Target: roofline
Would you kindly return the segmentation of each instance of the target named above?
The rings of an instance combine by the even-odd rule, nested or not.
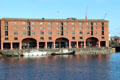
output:
[[[99,21],[110,22],[108,20],[100,19],[76,19],[76,18],[74,19],[70,18],[64,19],[54,19],[40,18],[1,18],[0,20],[25,20],[29,21],[27,20],[39,21],[39,20],[44,21]]]

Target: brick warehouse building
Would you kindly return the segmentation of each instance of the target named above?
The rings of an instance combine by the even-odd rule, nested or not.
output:
[[[0,19],[0,40],[1,46],[0,44],[1,50],[6,49],[16,49],[35,48],[37,49],[42,48],[78,48],[95,47],[109,47],[109,38],[108,21],[106,20],[80,20],[75,18],[61,19],[44,19],[46,18],[38,19],[31,19],[13,18],[4,18]]]

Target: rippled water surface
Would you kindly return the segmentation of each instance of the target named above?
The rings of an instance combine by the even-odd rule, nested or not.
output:
[[[37,58],[0,58],[0,80],[120,80],[120,53],[115,53],[117,54],[105,55],[85,55],[67,56],[49,56]]]

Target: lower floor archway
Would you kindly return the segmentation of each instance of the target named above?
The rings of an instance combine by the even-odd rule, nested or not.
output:
[[[98,45],[98,39],[94,37],[89,37],[91,38],[87,38],[86,41],[86,46],[89,47],[97,47]]]
[[[55,48],[68,48],[69,46],[69,40],[65,38],[59,38],[55,40]]]
[[[36,48],[37,44],[37,41],[35,39],[31,38],[25,38],[27,39],[23,39],[22,42],[22,48],[24,49],[28,48],[26,49],[32,48]]]

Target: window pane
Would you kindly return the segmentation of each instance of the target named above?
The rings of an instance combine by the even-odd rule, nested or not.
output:
[[[44,22],[40,22],[40,25],[44,24],[42,23]]]
[[[40,29],[44,29],[44,27],[40,27]]]
[[[23,35],[26,35],[26,32],[23,32]]]
[[[52,29],[52,27],[48,27],[48,29]]]
[[[19,32],[14,32],[14,35],[17,35],[18,33]]]

